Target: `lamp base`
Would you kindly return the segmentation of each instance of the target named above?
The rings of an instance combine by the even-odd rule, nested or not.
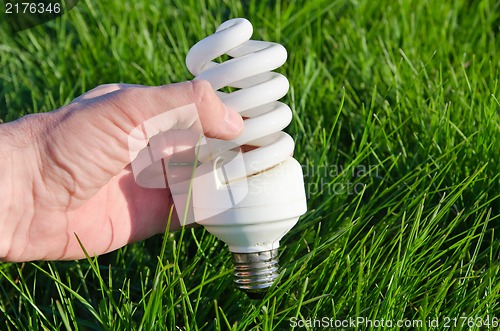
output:
[[[235,265],[234,266],[234,280],[236,287],[246,293],[250,299],[262,299],[273,284],[278,275],[278,271],[279,267],[278,262],[278,249],[273,249],[268,251],[249,253],[232,253]]]

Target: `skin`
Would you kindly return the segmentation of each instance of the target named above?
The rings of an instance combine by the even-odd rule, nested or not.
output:
[[[209,137],[228,140],[235,138],[243,132],[243,121],[235,111],[227,109],[213,91],[209,83],[204,81],[194,81],[157,87],[117,84],[99,86],[76,99],[66,106],[51,112],[26,116],[16,121],[0,125],[0,251],[0,259],[4,261],[57,260],[79,259],[85,256],[76,238],[75,233],[91,256],[109,252],[125,245],[165,231],[167,226],[167,220],[173,206],[169,189],[149,189],[138,186],[131,172],[130,159],[127,139],[132,130],[153,117],[176,108],[194,103],[205,135]],[[179,221],[173,216],[170,231],[179,228]]]

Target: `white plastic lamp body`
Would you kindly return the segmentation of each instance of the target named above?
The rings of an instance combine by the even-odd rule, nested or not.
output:
[[[226,21],[215,32],[192,47],[187,55],[186,62],[188,68],[195,78],[209,81],[227,107],[237,111],[245,118],[245,130],[241,136],[230,142],[207,138],[207,143],[201,147],[199,154],[201,165],[197,168],[193,181],[193,206],[195,220],[211,233],[227,244],[235,260],[235,280],[237,287],[253,296],[258,296],[270,287],[278,274],[277,251],[280,239],[296,224],[299,218],[307,210],[302,170],[300,165],[292,156],[295,142],[288,134],[281,132],[291,121],[292,113],[289,107],[278,100],[288,92],[289,84],[285,76],[271,71],[285,63],[287,56],[285,48],[277,43],[250,40],[253,30],[251,23],[245,19],[240,18]],[[232,58],[219,64],[213,60],[225,54]],[[217,91],[225,87],[237,89],[230,94]],[[243,145],[252,146],[252,149],[243,153],[238,147]]]

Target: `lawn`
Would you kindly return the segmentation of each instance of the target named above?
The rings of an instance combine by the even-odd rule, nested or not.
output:
[[[287,132],[296,140],[295,157],[303,166],[309,210],[280,243],[281,281],[261,300],[251,300],[233,287],[231,255],[224,244],[200,227],[151,238],[98,258],[78,261],[0,264],[0,330],[151,330],[287,330],[296,325],[296,329],[396,329],[398,321],[407,329],[495,329],[500,322],[500,53],[500,2],[491,0],[418,1],[322,0],[289,2],[275,1],[87,1],[80,1],[75,8],[61,18],[14,35],[0,16],[0,123],[11,121],[27,114],[55,110],[96,85],[114,82],[159,85],[192,79],[183,62],[189,48],[228,18],[245,17],[254,24],[254,39],[280,42],[288,49],[288,61],[279,71],[289,77],[291,88],[284,100],[295,112]]]

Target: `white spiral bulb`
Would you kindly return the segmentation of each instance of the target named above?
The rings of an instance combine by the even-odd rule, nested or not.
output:
[[[290,136],[282,131],[292,120],[292,112],[287,105],[279,101],[288,91],[288,80],[281,74],[272,71],[285,63],[287,56],[285,48],[277,43],[250,40],[253,30],[251,23],[245,19],[239,18],[227,21],[220,26],[213,35],[206,37],[191,48],[186,58],[187,67],[196,79],[209,81],[227,107],[237,111],[244,117],[245,130],[241,136],[230,142],[210,138],[199,151],[199,160],[202,164],[197,168],[193,181],[193,201],[195,220],[227,244],[235,259],[236,264],[235,281],[238,287],[252,296],[270,287],[277,276],[277,250],[280,240],[296,223],[298,219],[306,210],[306,201],[301,167],[293,157],[294,141]],[[226,54],[232,58],[222,63],[212,62],[216,58]],[[249,145],[255,148],[243,153],[235,146]],[[216,91],[225,87],[237,88],[232,94]]]

